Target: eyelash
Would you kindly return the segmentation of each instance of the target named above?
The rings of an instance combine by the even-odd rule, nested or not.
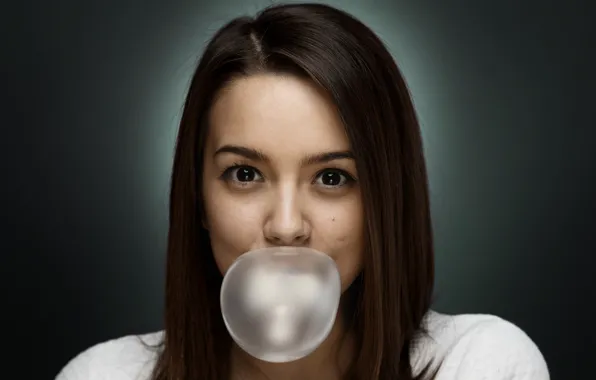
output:
[[[220,177],[221,180],[234,182],[242,184],[239,186],[246,186],[243,184],[249,184],[256,181],[246,181],[248,182],[237,181],[231,178],[231,176],[234,170],[242,168],[247,168],[252,170],[256,173],[262,178],[264,177],[259,170],[249,165],[241,163],[234,163],[223,171]],[[335,186],[322,186],[328,189],[335,189],[342,188],[356,182],[356,179],[344,170],[335,168],[327,168],[318,172],[315,177],[313,183],[323,174],[327,172],[334,172],[339,174],[345,178],[345,182],[341,185]]]

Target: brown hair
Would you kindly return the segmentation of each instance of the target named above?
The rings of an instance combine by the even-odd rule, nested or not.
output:
[[[192,80],[183,111],[176,148],[171,185],[165,309],[165,335],[153,375],[153,380],[220,380],[229,378],[229,354],[232,342],[220,315],[219,294],[222,276],[214,262],[208,234],[201,224],[202,206],[201,175],[207,114],[218,91],[233,78],[260,72],[289,73],[310,78],[331,96],[340,114],[355,155],[365,213],[364,232],[365,242],[364,269],[345,294],[353,300],[350,316],[358,350],[347,378],[363,380],[390,379],[408,380],[425,376],[429,367],[415,378],[410,363],[410,350],[423,325],[423,318],[430,308],[434,278],[434,263],[427,177],[419,125],[406,84],[390,54],[381,41],[369,28],[343,11],[320,4],[273,5],[255,16],[235,19],[220,29],[208,44]]]

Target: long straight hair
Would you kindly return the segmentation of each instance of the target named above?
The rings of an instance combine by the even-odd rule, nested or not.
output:
[[[233,20],[220,29],[207,45],[191,82],[179,128],[171,184],[165,308],[165,330],[153,376],[153,380],[221,380],[230,378],[230,352],[232,341],[225,327],[220,313],[219,294],[222,276],[214,262],[208,233],[202,226],[202,181],[203,153],[209,110],[219,90],[235,78],[261,73],[278,73],[296,75],[310,79],[330,95],[338,111],[353,149],[359,174],[364,214],[364,269],[343,296],[352,300],[349,317],[356,340],[357,351],[346,378],[362,380],[407,380],[431,377],[428,366],[418,375],[414,375],[410,362],[410,352],[415,340],[423,330],[423,318],[430,308],[434,278],[434,258],[426,171],[419,125],[407,86],[394,60],[380,39],[366,26],[348,14],[333,7],[317,4],[272,5],[253,17],[241,17]]]

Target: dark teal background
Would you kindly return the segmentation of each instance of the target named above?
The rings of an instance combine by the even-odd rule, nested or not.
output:
[[[94,343],[127,334],[161,329],[169,177],[178,119],[188,81],[207,38],[228,19],[243,13],[253,13],[270,1],[186,1],[108,0],[31,1],[7,5],[0,11],[2,34],[2,115],[0,142],[2,178],[2,288],[6,295],[1,308],[6,349],[3,378],[51,379],[71,357]],[[375,29],[390,47],[410,86],[421,119],[430,174],[437,257],[437,310],[447,312],[495,313],[521,326],[540,347],[555,379],[594,378],[596,275],[596,212],[595,51],[594,6],[587,1],[538,1],[406,0],[400,1],[334,1]],[[13,364],[13,359],[31,363],[23,368]]]

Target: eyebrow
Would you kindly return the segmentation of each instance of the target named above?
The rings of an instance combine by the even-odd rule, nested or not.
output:
[[[268,163],[272,161],[268,156],[261,151],[256,149],[234,145],[224,145],[218,149],[214,154],[214,157],[221,154],[228,153],[238,155],[254,161],[259,161]],[[309,155],[305,157],[301,160],[301,165],[304,166],[326,163],[331,161],[343,159],[354,159],[354,154],[350,151],[333,151],[331,152],[325,152]]]

